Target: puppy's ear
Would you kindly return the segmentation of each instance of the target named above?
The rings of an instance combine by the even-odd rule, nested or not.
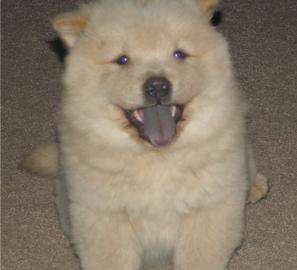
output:
[[[219,4],[220,0],[195,0],[197,1],[199,5],[201,10],[207,15],[205,16],[211,17],[211,16],[215,9],[218,4]]]
[[[52,25],[55,30],[58,34],[60,38],[63,42],[66,47],[69,48],[73,47],[73,46],[83,32],[86,26],[87,22],[87,17],[85,13],[83,12],[78,11],[76,12],[69,12],[61,14],[55,17],[52,21]]]

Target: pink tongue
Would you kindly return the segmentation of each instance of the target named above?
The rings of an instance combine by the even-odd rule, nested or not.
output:
[[[174,119],[171,114],[170,106],[158,105],[154,105],[156,106],[148,107],[143,109],[144,115],[144,135],[153,145],[157,146],[161,146],[169,144],[172,140],[175,134],[175,123]]]

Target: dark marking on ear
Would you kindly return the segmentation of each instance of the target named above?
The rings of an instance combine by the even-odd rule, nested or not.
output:
[[[59,61],[63,63],[68,53],[68,51],[66,47],[59,37],[57,37],[47,41],[46,42],[51,50],[56,54],[59,60]]]
[[[210,20],[211,25],[213,26],[217,26],[221,24],[222,23],[222,19],[223,19],[221,11],[214,11]]]

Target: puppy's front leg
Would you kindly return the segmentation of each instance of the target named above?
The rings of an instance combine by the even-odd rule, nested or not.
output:
[[[243,227],[243,217],[244,199],[240,200],[230,200],[223,202],[219,205],[199,210],[188,216],[186,216],[181,225],[176,248],[174,261],[175,263],[175,270],[225,270],[229,260],[234,250],[240,243],[242,237]]]
[[[80,259],[81,266],[83,270],[137,270],[140,265],[140,248],[135,234],[131,226],[127,217],[124,213],[116,213],[93,211],[75,204],[71,204],[72,237],[76,251]]]

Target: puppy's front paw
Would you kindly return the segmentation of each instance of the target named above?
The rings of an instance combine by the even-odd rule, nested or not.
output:
[[[258,173],[255,178],[251,185],[247,201],[253,203],[254,203],[265,197],[268,192],[269,186],[268,187],[268,182],[266,177],[260,173]]]

